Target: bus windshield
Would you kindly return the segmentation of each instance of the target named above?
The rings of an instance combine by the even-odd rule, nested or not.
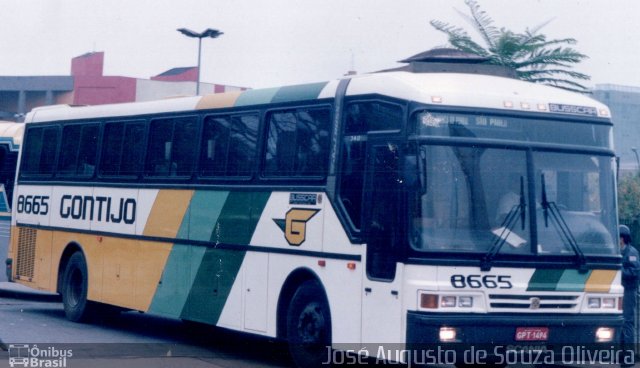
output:
[[[615,162],[613,157],[602,155],[538,151],[534,149],[508,149],[477,145],[443,144],[436,145],[420,143],[417,147],[422,187],[414,196],[410,210],[412,248],[426,252],[460,252],[485,253],[499,248],[499,254],[542,255],[617,255],[614,185]]]

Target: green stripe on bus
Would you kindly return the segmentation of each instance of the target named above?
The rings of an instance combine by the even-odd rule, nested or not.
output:
[[[188,298],[180,315],[180,318],[190,320],[211,324],[216,324],[221,314],[239,271],[246,252],[244,251],[224,250],[212,248],[206,248],[204,256],[193,284],[190,290]]]
[[[279,88],[269,88],[267,89],[263,89],[249,90],[245,91],[239,96],[234,105],[236,107],[240,106],[244,106],[262,104],[269,104],[277,92]]]
[[[207,248],[199,269],[180,317],[186,319],[213,324],[217,323],[241,267],[246,251],[226,250],[211,248]],[[223,243],[241,245],[248,245],[252,237],[258,222],[269,198],[271,192],[231,192],[228,197],[215,225],[211,239],[212,243]]]
[[[180,244],[174,244],[162,274],[161,280],[158,286],[150,307],[149,312],[157,313],[167,315],[173,317],[177,317],[181,314],[196,276],[196,272],[199,268],[205,253],[206,248]]]
[[[561,277],[565,270],[559,269],[537,269],[534,273],[529,281],[527,291],[554,291]]]
[[[222,212],[224,206],[229,196],[229,192],[223,191],[196,191],[191,201],[189,214],[190,218],[189,235],[189,240],[208,241],[211,239],[215,226]]]
[[[321,83],[308,84],[300,85],[288,86],[280,88],[272,99],[271,103],[278,103],[282,102],[293,101],[310,100],[317,99],[322,89],[326,86],[328,82],[323,82]]]
[[[180,244],[174,244],[164,269],[162,277],[150,306],[150,311],[176,317],[181,314],[187,300],[188,296],[202,262],[206,248]],[[211,237],[216,223],[228,196],[229,192],[201,191],[196,191],[191,200],[177,235],[178,238],[208,241]]]
[[[217,221],[215,229],[211,237],[210,241],[214,243],[222,243],[238,245],[248,245],[269,197],[271,192],[231,192]]]
[[[588,278],[591,274],[591,271],[581,273],[577,270],[569,269],[564,271],[564,272],[559,280],[555,290],[558,291],[576,292],[580,292],[584,291],[585,285]]]

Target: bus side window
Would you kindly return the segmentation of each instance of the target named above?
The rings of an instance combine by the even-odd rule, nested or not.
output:
[[[365,165],[367,141],[367,133],[371,131],[400,130],[403,119],[403,110],[399,105],[378,101],[365,101],[363,102],[355,102],[348,105],[345,112],[345,125],[341,156],[341,172],[339,180],[339,198],[355,230],[361,230],[361,223]]]
[[[63,137],[61,146],[61,150],[57,173],[60,176],[92,177],[95,171],[98,140],[100,129],[99,124],[76,124],[63,127]]]
[[[174,118],[156,119],[151,121],[146,170],[147,175],[152,176],[175,176],[188,177],[192,174],[196,157],[196,153],[198,129],[197,117],[178,117]]]
[[[329,108],[302,108],[298,109],[272,113],[269,117],[269,127],[264,170],[265,176],[274,177],[322,177],[326,176],[328,165],[329,137],[329,131],[331,123]]]
[[[76,175],[84,177],[92,177],[95,173],[97,154],[98,141],[100,130],[99,124],[90,124],[82,127],[76,165]]]
[[[66,175],[66,176],[75,174],[76,168],[77,153],[80,144],[81,126],[79,125],[72,125],[63,127],[63,137],[61,147],[60,158],[57,171],[59,175]]]
[[[200,175],[207,177],[249,177],[254,167],[259,121],[257,114],[226,116],[210,116],[205,119],[202,140]]]
[[[50,126],[48,127],[37,127],[28,129],[26,135],[21,174],[21,176],[49,176],[53,174],[58,144],[59,130],[58,126]]]
[[[142,167],[144,148],[143,144],[144,140],[145,123],[140,121],[133,122],[116,122],[106,124],[104,136],[100,168],[100,175],[107,176],[136,176],[140,174]]]
[[[252,114],[251,115],[237,116],[232,116],[232,127],[230,136],[229,149],[227,160],[227,170],[226,174],[229,176],[250,176],[255,164],[258,131],[259,125],[259,119],[258,115]]]

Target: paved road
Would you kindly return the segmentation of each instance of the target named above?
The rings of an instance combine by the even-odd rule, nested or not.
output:
[[[91,324],[78,324],[66,320],[61,305],[56,299],[40,295],[31,297],[18,291],[13,293],[0,292],[0,338],[3,348],[0,352],[0,367],[9,367],[9,347],[13,356],[20,352],[20,346],[27,345],[29,350],[36,348],[46,353],[62,355],[64,351],[70,350],[73,355],[65,360],[66,367],[149,367],[153,366],[170,367],[204,367],[215,368],[247,367],[287,367],[291,365],[284,344],[259,338],[249,337],[227,331],[199,326],[190,326],[178,321],[132,312],[122,313],[116,318],[98,321]]]
[[[80,324],[71,322],[66,319],[57,295],[35,292],[19,285],[0,282],[0,368],[9,367],[9,356],[24,356],[28,350],[57,356],[42,358],[48,362],[57,361],[60,367],[80,368],[93,367],[144,368],[149,367],[238,368],[281,368],[291,366],[285,344],[214,328],[189,325],[176,320],[134,312],[121,313],[114,318],[98,320],[90,324]],[[452,366],[431,366],[430,368],[452,368]],[[68,358],[59,358],[66,353]],[[400,365],[388,364],[394,368]],[[41,366],[51,366],[41,362]],[[521,368],[526,365],[514,365]],[[606,365],[613,368],[618,365]]]

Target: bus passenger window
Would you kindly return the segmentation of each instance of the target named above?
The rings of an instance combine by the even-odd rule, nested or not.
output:
[[[329,134],[331,122],[329,109],[299,109],[273,113],[269,116],[269,129],[265,159],[264,175],[268,176],[289,177],[322,177],[326,175],[328,166]]]
[[[195,160],[197,144],[196,146],[198,130],[197,117],[176,117],[178,118],[156,119],[151,121],[150,133],[146,166],[146,173],[150,176],[190,176],[193,170]]]
[[[246,177],[250,176],[254,166],[259,120],[256,114],[237,116],[211,116],[206,118],[204,124],[200,172],[202,176],[219,177],[227,176],[232,177]]]
[[[105,127],[100,169],[100,175],[107,176],[136,176],[141,173],[144,149],[142,142],[144,142],[144,133],[145,123],[139,122],[122,122],[108,123]]]
[[[100,126],[96,124],[83,124],[81,125],[69,125],[64,127],[61,147],[60,160],[58,164],[58,175],[63,176],[92,177],[95,171],[97,149]]]
[[[63,175],[73,175],[76,170],[76,163],[77,153],[80,141],[81,126],[77,125],[63,127],[63,137],[60,156],[60,160],[58,166],[58,174]]]
[[[28,176],[41,176],[52,175],[56,156],[58,144],[59,129],[55,126],[41,127],[27,129],[26,135],[21,175]]]

